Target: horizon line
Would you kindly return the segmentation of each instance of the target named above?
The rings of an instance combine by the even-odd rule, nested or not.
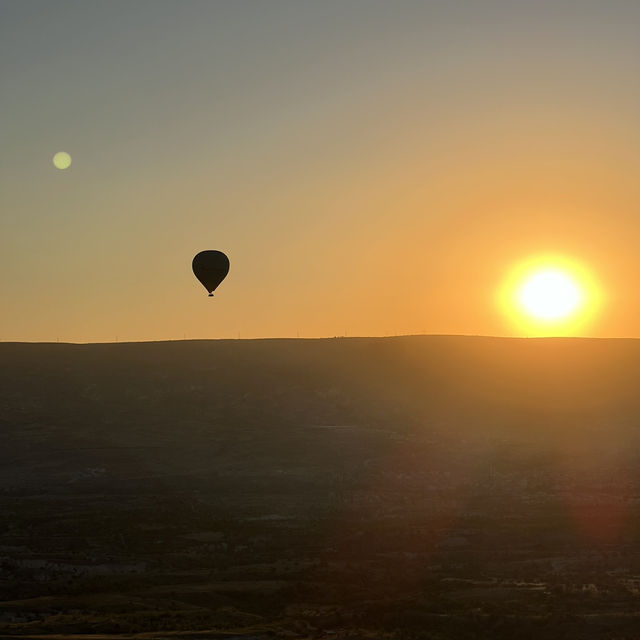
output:
[[[100,341],[77,341],[44,340],[40,341],[20,340],[0,340],[0,345],[71,345],[75,346],[106,345],[157,344],[195,342],[239,342],[277,340],[285,341],[342,340],[360,340],[364,339],[377,340],[415,338],[470,338],[512,340],[640,340],[640,337],[626,336],[513,336],[482,334],[416,333],[414,334],[373,335],[356,335],[352,336],[344,335],[306,337],[296,336],[278,336],[210,338],[175,338],[140,340],[124,340]]]

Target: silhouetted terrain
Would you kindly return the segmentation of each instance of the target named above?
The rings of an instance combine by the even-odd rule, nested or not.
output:
[[[139,637],[305,637],[426,638],[633,638],[640,627],[640,340],[535,339],[419,336],[377,339],[201,341],[102,345],[0,344],[0,510],[0,635],[145,634]]]

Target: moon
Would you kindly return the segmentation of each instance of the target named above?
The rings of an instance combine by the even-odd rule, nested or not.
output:
[[[68,168],[71,165],[72,161],[71,157],[69,153],[63,151],[59,151],[54,155],[52,160],[54,165],[57,169],[64,170]]]

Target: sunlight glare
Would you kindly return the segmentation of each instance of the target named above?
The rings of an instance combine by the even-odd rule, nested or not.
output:
[[[537,336],[557,336],[578,335],[591,321],[602,304],[602,293],[589,271],[576,261],[563,256],[547,255],[534,257],[520,263],[512,269],[498,293],[498,304],[503,314],[514,326],[518,335]]]
[[[576,311],[583,298],[582,293],[574,281],[564,273],[550,269],[535,273],[524,283],[520,291],[520,301],[524,308],[532,315],[539,318],[548,319],[562,318]]]

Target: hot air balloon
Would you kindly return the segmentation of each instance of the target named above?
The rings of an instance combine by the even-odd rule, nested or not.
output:
[[[210,297],[213,297],[213,292],[228,274],[230,264],[227,256],[222,252],[215,250],[206,250],[197,254],[192,261],[192,268],[196,277],[202,284],[208,292]]]

